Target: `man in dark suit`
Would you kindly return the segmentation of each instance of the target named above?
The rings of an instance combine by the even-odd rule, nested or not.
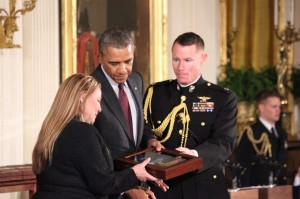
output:
[[[235,94],[231,91],[209,82],[204,79],[201,74],[201,69],[206,60],[207,56],[204,50],[204,42],[200,36],[191,32],[180,35],[174,42],[172,48],[172,63],[174,72],[176,76],[176,80],[170,80],[157,83],[152,85],[147,89],[144,100],[145,124],[149,131],[153,132],[166,148],[175,149],[181,153],[197,156],[203,158],[203,167],[196,172],[192,172],[167,181],[166,182],[170,188],[167,192],[163,192],[155,187],[153,189],[157,198],[170,199],[181,199],[185,198],[192,199],[228,199],[229,195],[227,191],[226,184],[221,165],[230,155],[233,149],[236,133],[237,99]]]
[[[144,85],[143,80],[140,74],[132,71],[132,67],[134,58],[135,42],[133,34],[129,31],[123,28],[116,27],[112,27],[102,33],[99,40],[99,65],[96,70],[91,75],[100,82],[102,86],[102,98],[101,102],[102,112],[98,115],[94,124],[101,134],[109,148],[111,152],[113,159],[136,152],[138,150],[142,147],[155,146],[157,150],[160,150],[161,144],[157,141],[152,133],[146,132],[144,133],[142,102]],[[121,90],[125,91],[126,98],[126,102],[122,101],[119,94]],[[127,110],[123,111],[122,102],[127,106]]]
[[[257,107],[259,112],[259,116],[256,122],[242,134],[236,150],[236,158],[239,163],[243,165],[246,169],[245,173],[241,177],[241,183],[243,187],[247,186],[266,185],[274,184],[281,185],[286,184],[287,150],[287,134],[281,127],[278,122],[280,118],[281,108],[281,99],[279,93],[276,91],[263,91],[258,94],[257,101]]]

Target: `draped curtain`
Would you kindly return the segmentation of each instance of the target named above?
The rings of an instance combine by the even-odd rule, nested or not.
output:
[[[279,48],[279,42],[276,38],[274,31],[274,0],[236,0],[236,12],[237,34],[235,40],[231,43],[232,47],[232,54],[231,61],[234,68],[239,68],[243,66],[248,68],[252,65],[258,72],[263,66],[273,66],[277,64],[279,60],[278,50]],[[226,0],[227,14],[227,34],[233,31],[233,0]]]

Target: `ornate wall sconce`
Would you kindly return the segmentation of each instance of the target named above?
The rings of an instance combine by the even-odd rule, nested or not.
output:
[[[288,57],[291,45],[295,42],[300,41],[300,30],[295,32],[294,25],[293,26],[289,20],[284,30],[280,31],[279,31],[277,26],[275,26],[275,33],[276,37],[280,40],[280,50],[279,48],[280,56],[280,62],[277,66],[276,68],[278,75],[278,77],[277,88],[280,94],[285,98],[287,94],[285,88],[287,84],[285,81],[290,78],[286,77],[288,70],[291,70],[292,65],[289,64],[289,57]]]
[[[25,0],[23,4],[24,8],[16,10],[15,5],[16,7],[16,0],[9,0],[9,12],[4,9],[5,8],[0,8],[0,49],[3,48],[20,48],[21,46],[17,44],[14,44],[13,41],[14,32],[18,31],[18,26],[16,22],[18,12],[22,14],[20,15],[24,15],[25,13],[33,10],[35,6],[37,0],[26,1]]]
[[[294,26],[294,0],[274,0],[274,30],[276,37],[280,42],[279,51],[280,58],[279,62],[276,66],[277,78],[277,89],[282,97],[282,102],[281,100],[282,108],[282,124],[283,128],[287,130],[290,135],[295,136],[294,123],[294,111],[294,98],[289,90],[293,86],[291,80],[293,65],[293,43],[300,41],[300,28],[298,32]]]

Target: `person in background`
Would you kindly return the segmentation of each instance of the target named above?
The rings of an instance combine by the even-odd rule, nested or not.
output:
[[[110,27],[100,35],[99,44],[100,53],[99,54],[99,66],[91,75],[102,84],[102,99],[101,103],[102,111],[97,117],[94,125],[98,130],[107,144],[114,160],[115,159],[136,152],[142,148],[153,146],[160,152],[162,145],[157,141],[152,133],[144,132],[143,113],[142,102],[144,90],[143,80],[140,74],[132,70],[135,48],[135,40],[133,34],[127,29],[120,27]]]
[[[32,156],[32,162],[33,171],[37,177],[38,190],[33,197],[35,199],[48,199],[52,198],[77,199],[108,198],[107,195],[117,195],[136,186],[139,181],[150,180],[159,183],[163,182],[157,179],[146,172],[145,167],[149,162],[150,158],[132,168],[123,170],[118,172],[114,172],[113,162],[104,140],[93,125],[96,117],[101,110],[100,102],[101,96],[100,84],[93,77],[81,74],[75,74],[66,79],[60,86],[50,110],[43,123],[34,148]],[[153,194],[151,198],[155,198]]]
[[[172,48],[172,64],[176,79],[156,83],[150,86],[145,93],[144,102],[144,115],[145,125],[149,132],[154,133],[164,146],[168,149],[174,149],[181,153],[203,158],[203,166],[200,170],[183,175],[170,180],[166,181],[170,188],[165,193],[154,187],[153,190],[157,198],[170,199],[225,199],[229,198],[224,175],[222,171],[222,164],[230,155],[233,149],[236,135],[237,105],[237,99],[235,93],[222,87],[206,81],[201,74],[201,70],[207,58],[207,55],[204,50],[204,41],[200,36],[192,32],[187,32],[177,37],[173,43]]]
[[[240,136],[240,140],[236,149],[236,160],[246,168],[245,172],[241,177],[241,184],[244,188],[246,186],[269,185],[275,184],[282,185],[286,184],[287,150],[287,134],[278,122],[280,118],[281,110],[281,99],[279,93],[275,91],[264,90],[259,93],[257,97],[257,101],[258,116],[257,121]]]
[[[297,172],[294,178],[293,187],[293,199],[300,199],[300,166],[299,164]]]

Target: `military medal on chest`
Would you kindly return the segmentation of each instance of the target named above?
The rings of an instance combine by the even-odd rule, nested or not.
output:
[[[201,101],[197,102],[193,102],[192,108],[192,112],[213,112],[214,108],[214,102],[209,102],[207,101],[211,99],[211,97],[203,96],[197,98]]]

